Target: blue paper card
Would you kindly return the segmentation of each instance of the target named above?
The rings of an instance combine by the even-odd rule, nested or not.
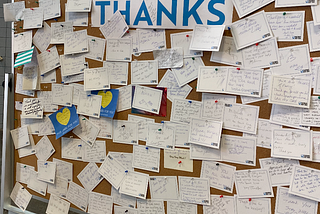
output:
[[[102,96],[102,98],[100,116],[105,117],[113,118],[116,111],[117,104],[119,95],[119,90],[117,89],[108,89],[110,90],[92,91],[92,95],[93,94]]]
[[[56,139],[58,139],[64,135],[69,132],[77,126],[79,125],[79,118],[75,107],[74,105],[71,107],[65,107],[51,114],[49,117],[54,127],[56,135]]]

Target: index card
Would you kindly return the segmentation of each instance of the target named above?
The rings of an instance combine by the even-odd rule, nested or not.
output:
[[[306,73],[310,72],[311,67],[310,62],[310,56],[309,49],[307,44],[304,45],[292,46],[279,49],[280,59],[281,66],[273,67],[272,70],[273,74],[276,75],[293,74]]]
[[[162,90],[157,90],[159,89],[152,88],[136,85],[135,88],[132,104],[132,108],[135,108],[143,110],[152,113],[159,114],[161,105],[162,95]]]
[[[235,205],[236,213],[238,214],[242,213],[251,214],[271,214],[271,199],[269,198],[254,198],[249,201],[246,197],[246,199],[241,199],[236,196],[235,197]]]
[[[54,184],[52,184],[48,183],[48,193],[52,194],[50,195],[55,195],[65,199],[68,189],[68,180],[64,178],[59,177],[57,176]]]
[[[137,84],[150,85],[154,85],[158,84],[158,61],[156,60],[147,60],[143,61],[135,61],[131,62],[131,84]]]
[[[16,80],[16,82],[15,93],[24,95],[29,96],[30,96],[34,97],[34,93],[36,92],[32,91],[24,90],[22,89],[23,81],[23,74],[17,73]]]
[[[30,176],[27,187],[40,194],[44,196],[46,196],[47,184],[46,182],[38,180],[37,177],[38,177],[38,173],[35,171],[30,171]]]
[[[211,205],[209,206],[203,206],[203,213],[206,214],[216,213],[217,214],[224,214],[226,213],[231,214],[235,214],[235,205],[234,196],[222,196],[222,197],[218,195],[211,195]]]
[[[84,81],[84,74],[82,73],[78,74],[69,76],[62,76],[61,79],[62,77],[62,82],[61,82],[62,84],[66,83],[70,83]]]
[[[73,87],[73,94],[72,99],[73,97],[72,103],[75,105],[79,105],[80,97],[89,95],[91,93],[89,92],[85,92],[84,89],[84,85],[82,84],[72,83],[68,85],[74,86]]]
[[[271,180],[272,186],[283,186],[290,185],[290,179],[292,172],[293,168],[295,165],[299,165],[299,161],[297,160],[292,160],[277,158],[262,158],[264,159],[259,159],[260,165],[262,169],[264,169],[268,170]]]
[[[175,137],[175,130],[174,126],[171,126],[167,123],[160,123],[162,124],[156,123],[149,123],[148,126],[148,138],[145,145],[150,146],[165,149],[174,149]]]
[[[54,104],[71,107],[72,105],[72,104],[73,86],[68,85],[56,84],[52,84],[52,103]]]
[[[189,49],[191,50],[210,51],[219,51],[221,42],[225,27],[224,25],[206,25],[208,26],[200,25],[195,25],[192,36]]]
[[[73,180],[73,164],[66,161],[61,160],[59,159],[53,158],[53,162],[56,163],[56,176],[59,177],[67,179],[69,182]]]
[[[252,170],[238,170],[234,173],[236,190],[237,190],[237,197],[240,198],[253,198],[270,197],[274,197],[271,182],[270,176],[267,169],[254,169]]]
[[[130,39],[107,39],[106,57],[106,61],[118,61],[131,62],[132,58],[131,49],[132,51],[132,40]]]
[[[83,30],[67,33],[64,34],[64,53],[65,55],[70,54],[82,53],[90,51],[89,50],[89,48],[87,34],[87,29]]]
[[[91,162],[90,163],[86,165],[86,166],[77,176],[77,177],[81,183],[88,192],[90,192],[102,181],[103,177],[98,171],[99,168],[98,167],[95,163]]]
[[[70,182],[66,198],[67,200],[85,212],[86,211],[88,202],[89,194],[86,190],[77,184],[73,182]]]
[[[271,81],[269,98],[268,102],[270,103],[283,105],[296,107],[303,108],[310,108],[311,92],[311,83],[312,85],[311,79],[305,79],[295,78],[280,76],[272,76]]]
[[[77,107],[77,113],[80,114],[97,118],[101,117],[100,116],[101,104],[102,100],[102,96],[98,95],[94,95],[92,94],[89,96],[81,96],[79,101],[79,105]]]
[[[93,124],[93,123],[83,116],[79,116],[79,125],[75,128],[73,129],[73,133],[79,137],[82,140],[92,147],[95,141],[100,130],[101,129],[97,126]]]
[[[235,45],[233,37],[231,37],[223,36],[222,39],[219,51],[217,52],[212,52],[210,59],[211,62],[215,62],[223,64],[237,66],[241,66],[243,63],[242,52],[237,50]]]
[[[130,109],[131,107],[132,101],[131,103],[132,95],[132,86],[130,85],[126,86],[123,87],[119,88],[118,87],[119,93],[117,109],[117,112],[119,112]]]
[[[179,47],[175,48],[159,50],[155,50],[153,51],[153,55],[155,60],[158,60],[159,68],[159,69],[172,68],[181,68],[183,65],[183,49]]]
[[[302,111],[303,113],[303,109],[301,108],[294,107],[281,105],[273,105],[272,108],[270,118],[270,122],[273,123],[277,124],[291,127],[306,130],[310,130],[310,127],[300,125],[300,115]]]
[[[122,194],[124,194],[135,197],[143,199],[146,199],[147,191],[149,176],[148,174],[138,173],[140,172],[129,171],[125,176],[120,186],[119,192]]]
[[[88,162],[92,162],[101,163],[105,160],[106,154],[106,142],[104,141],[96,140],[93,145],[92,147],[86,144],[84,145],[83,154],[83,161]]]
[[[216,160],[216,161],[221,159],[221,157],[220,150],[215,149],[199,145],[194,144],[190,144],[190,159],[207,160]]]
[[[197,214],[197,205],[195,204],[184,203],[177,201],[167,201],[167,213],[170,214],[177,214],[181,213],[188,214]]]
[[[279,66],[280,64],[280,57],[278,51],[277,39],[278,38],[274,37],[267,40],[248,47],[241,50],[241,51],[243,58],[243,66],[246,68],[266,68],[270,67]]]
[[[85,60],[84,56],[80,54],[76,54],[78,55],[60,55],[61,71],[61,75],[63,76],[67,76],[83,73],[86,67]]]
[[[199,68],[197,87],[197,92],[203,92],[226,93],[240,95],[256,97],[261,97],[262,84],[263,78],[263,69],[242,69],[231,67],[224,67],[220,66],[216,67],[212,66],[204,66]]]
[[[316,127],[320,127],[319,114],[320,107],[319,104],[319,100],[318,96],[312,96],[311,99],[310,108],[308,109],[303,109],[301,113],[301,115],[300,124],[302,125]]]
[[[272,134],[272,138],[271,157],[275,157],[293,159],[307,160],[312,161],[312,156],[313,152],[312,151],[313,147],[312,138],[312,132],[300,130],[290,129],[274,129]]]
[[[104,39],[97,37],[87,35],[87,37],[89,48],[88,47],[89,52],[85,53],[84,52],[84,57],[95,60],[100,61],[102,62],[104,58],[105,44],[105,39]]]
[[[234,174],[236,170],[236,167],[225,164],[220,163],[211,161],[202,161],[201,173],[200,178],[205,178],[209,179],[210,183],[210,187],[231,193],[233,192],[234,180]]]
[[[168,177],[160,176],[150,176],[149,179],[150,190],[151,196],[152,199],[169,200],[178,200],[179,198],[179,194],[177,180],[176,176],[166,176]]]
[[[130,63],[124,62],[108,62],[107,61],[103,62],[103,67],[107,67],[109,74],[110,84],[121,85],[127,85],[128,79],[128,64]]]
[[[40,76],[38,70],[38,66],[30,66],[28,67],[24,66],[23,71],[23,82],[22,89],[25,90],[40,90],[39,84],[40,80]]]
[[[277,189],[277,193],[275,211],[276,214],[289,213],[297,213],[302,212],[300,213],[316,214],[318,209],[318,202],[308,199],[301,197],[295,195],[289,194],[289,189],[284,187],[278,187]]]
[[[67,2],[66,11],[69,12],[89,12],[91,11],[91,7],[92,1],[90,0],[70,0],[68,1]]]
[[[82,140],[78,139],[70,138],[66,138],[62,137],[61,140],[61,157],[65,159],[78,160],[82,160],[83,158],[83,150],[82,146],[84,143]]]
[[[154,119],[143,117],[138,116],[134,115],[128,114],[128,121],[137,122],[138,124],[138,136],[139,140],[146,141],[147,141],[148,137],[148,124],[151,123],[155,123],[155,119]]]
[[[198,178],[190,177],[186,177],[180,176],[178,177],[179,181],[180,201],[190,203],[204,205],[210,205],[210,190],[209,179]]]
[[[94,192],[90,192],[89,194],[89,198],[88,213],[99,213],[112,214],[113,202],[113,197],[103,194]]]
[[[162,200],[154,200],[150,199],[144,200],[139,199],[138,201],[137,199],[137,206],[139,214],[147,214],[151,213],[156,214],[165,214],[164,208],[164,204]]]
[[[30,50],[31,49],[32,41],[32,30],[28,31],[26,31],[22,33],[14,34],[13,40],[12,44],[13,42],[12,52],[15,53],[26,51]]]
[[[70,206],[70,203],[52,194],[51,193],[50,197],[46,211],[47,214],[56,214],[54,213],[68,214]]]
[[[28,126],[29,132],[29,134],[39,134],[39,129],[38,125],[40,124],[42,119],[38,119],[26,118],[22,118],[20,113],[21,125],[21,126],[28,125],[29,127]]]
[[[320,170],[316,170],[316,169],[298,165],[296,165],[293,169],[293,175],[292,173],[289,189],[289,194],[297,195],[298,196],[315,201],[320,201],[319,194],[320,189],[319,188],[318,182],[318,178],[320,174]]]
[[[56,46],[54,46],[52,47],[46,51],[42,52],[42,53],[37,55],[37,58],[39,65],[40,74],[43,75],[52,70],[60,66],[60,61],[58,52]]]
[[[313,21],[312,21],[305,23],[307,24],[308,40],[310,48],[310,52],[315,52],[320,50],[318,35],[320,31],[320,30],[319,26],[315,26]]]
[[[278,41],[303,41],[304,33],[304,29],[305,11],[288,11],[284,12],[267,12],[266,15],[269,24],[271,29]]]
[[[223,116],[223,128],[247,133],[252,134],[256,134],[257,130],[258,123],[259,111],[260,107],[258,106],[252,106],[239,104],[233,103],[235,104],[225,104],[225,108]]]
[[[125,20],[119,10],[117,10],[105,24],[99,28],[101,32],[104,36],[106,38],[121,38],[126,32],[129,28]]]
[[[157,29],[156,30],[150,29],[137,29],[138,37],[138,45],[139,47],[133,52],[139,52],[141,53],[146,52],[150,52],[154,50],[165,49],[166,49],[166,39],[165,30]]]
[[[244,48],[257,43],[261,42],[270,38],[274,35],[273,34],[271,30],[264,11],[260,11],[246,18],[232,23],[230,27],[234,40],[237,50]]]
[[[54,147],[53,147],[51,142],[47,136],[43,136],[38,142],[35,147],[36,153],[36,155],[39,161],[40,160],[46,161],[55,151]]]
[[[42,19],[47,20],[52,19],[58,17],[62,16],[61,15],[60,1],[58,0],[40,0],[39,3],[39,7],[43,9],[43,12],[44,18]]]
[[[65,5],[65,21],[68,22],[73,22],[73,26],[88,26],[88,13],[82,12],[67,12],[67,2]]]
[[[25,8],[25,2],[23,1],[19,2],[15,2],[3,4],[4,21],[7,22],[13,22],[18,21],[23,18],[23,12]]]
[[[90,122],[91,122],[95,125],[100,128],[100,130],[97,137],[107,139],[112,139],[112,125],[113,121],[112,118],[102,117],[99,118],[89,117]]]
[[[255,135],[244,133],[243,132],[243,137],[255,137],[257,141],[256,142],[259,147],[267,148],[271,149],[271,145],[272,141],[271,142],[272,134],[272,130],[275,129],[280,129],[283,127],[280,125],[274,124],[272,123],[268,120],[259,118],[258,121],[257,134]]]
[[[136,209],[129,208],[120,206],[114,206],[114,214],[124,214],[122,213],[131,214],[138,214],[138,210]]]
[[[17,149],[30,145],[29,135],[28,130],[28,126],[22,126],[22,127],[15,129],[14,129],[10,131],[13,141],[15,148],[16,149]]]
[[[202,110],[202,118],[206,118],[213,119],[217,121],[222,121],[223,119],[223,113],[225,109],[225,103],[230,104],[236,103],[236,96],[226,95],[215,94],[209,93],[202,93],[202,101],[203,105]]]
[[[204,119],[191,118],[190,126],[189,139],[188,143],[189,142],[191,143],[209,147],[219,149],[222,130],[222,121],[216,121]]]
[[[138,131],[137,122],[131,122],[123,120],[114,120],[113,123],[113,142],[131,144],[138,144]]]
[[[317,5],[317,1],[313,0],[306,0],[308,1],[302,0],[275,0],[275,8],[282,7],[289,7],[304,6],[308,6]]]
[[[56,83],[56,69],[54,69],[46,73],[41,76],[40,77],[40,83]]]
[[[175,147],[183,147],[188,148],[190,147],[190,143],[188,142],[189,136],[189,132],[190,128],[188,124],[176,123],[178,122],[165,121],[165,123],[167,123],[170,125],[175,127],[175,144],[174,142]]]
[[[14,187],[10,195],[10,197],[15,204],[23,211],[25,211],[32,197],[32,196],[20,183],[16,182]]]
[[[256,140],[252,138],[246,138],[237,136],[229,135],[222,135],[221,142],[221,146],[220,150],[221,154],[221,160],[223,161],[240,164],[254,166],[256,165]]]
[[[45,182],[54,184],[55,183],[56,171],[56,163],[47,161],[43,161],[39,160],[37,161],[38,177],[36,177],[40,180]]]
[[[109,78],[109,73],[107,68],[105,67],[98,67],[100,68],[84,69],[84,90],[87,91],[105,89],[110,89]]]
[[[22,102],[18,101],[15,101],[15,109],[19,111],[22,111]]]
[[[32,40],[33,44],[41,51],[39,52],[44,52],[48,47],[50,43],[51,39],[51,28],[45,21],[44,23],[44,27],[37,30],[37,31],[33,37]]]
[[[134,145],[133,148],[133,152],[132,167],[149,171],[158,172],[159,174],[160,168],[160,149],[156,148],[154,148],[142,145]]]
[[[37,98],[23,98],[22,114],[21,115],[22,118],[29,118],[42,119],[43,117],[43,107],[40,100]]]
[[[42,28],[43,19],[44,15],[44,11],[43,8],[39,7],[35,8],[28,8],[24,9],[23,14],[23,29],[27,29]]]
[[[136,206],[136,198],[128,195],[122,194],[120,194],[118,190],[117,190],[113,187],[111,187],[111,195],[113,198],[114,205],[115,204],[123,206],[123,208],[127,209],[131,209],[128,207],[135,208]],[[118,206],[114,206],[115,208]],[[115,212],[116,214],[116,209]]]
[[[319,10],[320,6],[319,4],[317,5],[312,5],[311,7],[312,15],[314,23],[315,27],[316,26],[320,24],[320,17]]]
[[[98,170],[98,171],[114,188],[119,189],[120,186],[123,180],[127,175],[128,171],[122,164],[109,153],[108,154],[104,161]]]
[[[129,153],[115,152],[109,152],[110,155],[112,155],[112,157],[119,161],[124,167],[131,171],[134,171],[134,168],[132,166],[133,157],[133,153]]]
[[[313,147],[313,162],[320,162],[320,156],[319,158],[320,152],[320,132],[313,131],[312,135]]]
[[[275,0],[270,0],[254,1],[250,1],[244,2],[240,0],[234,0],[232,1],[238,14],[239,18],[241,18],[263,7],[269,4]]]
[[[53,124],[50,119],[49,117],[52,115],[44,115],[43,121],[42,119],[41,121],[38,126],[39,126],[39,132],[38,136],[51,135],[55,134],[55,130]]]
[[[37,96],[43,106],[43,111],[46,112],[53,112],[58,110],[58,105],[52,104],[52,91],[37,91]]]
[[[174,150],[164,150],[164,168],[179,170],[184,171],[193,172],[193,160],[190,159],[190,151],[185,149],[179,149],[175,148]]]
[[[16,181],[24,184],[27,184],[29,180],[30,176],[30,171],[34,171],[35,170],[33,166],[25,165],[27,164],[19,163],[17,161],[16,168]]]
[[[193,58],[187,58],[183,59],[183,67],[179,68],[175,68],[171,69],[177,80],[179,88],[194,80],[198,78],[198,71],[200,66],[205,66],[203,62],[201,57],[197,57]]]
[[[138,29],[134,30],[127,30],[125,34],[124,34],[122,38],[128,38],[132,39],[132,54],[134,55],[138,55],[142,54],[138,52],[139,46]]]
[[[192,89],[192,87],[187,84],[181,87],[179,87],[177,80],[175,76],[172,71],[173,70],[168,69],[164,76],[162,78],[160,82],[157,87],[163,87],[167,88],[167,96],[170,101],[173,102],[174,99],[185,99],[191,91]]]
[[[188,124],[190,124],[191,120],[192,117],[199,118],[201,117],[202,102],[184,99],[175,99],[173,103],[172,104],[172,108],[171,112],[170,121]]]
[[[170,34],[171,46],[172,48],[181,47],[183,48],[184,58],[197,57],[201,57],[203,56],[203,52],[202,51],[192,50],[189,49],[191,41],[192,41],[193,35],[191,32],[181,32],[183,33],[178,33]]]
[[[35,154],[36,153],[34,140],[32,134],[29,134],[30,144],[31,145],[18,149],[19,157],[20,158]]]
[[[64,34],[67,33],[73,32],[73,23],[71,22],[52,22],[51,25],[51,44],[63,44],[64,42]]]

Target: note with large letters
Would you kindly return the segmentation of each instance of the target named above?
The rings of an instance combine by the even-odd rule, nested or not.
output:
[[[190,177],[178,176],[179,181],[180,201],[183,202],[202,205],[210,205],[210,184],[209,179],[202,178]]]
[[[23,98],[22,111],[21,118],[27,118],[42,119],[43,117],[43,106],[38,98]]]
[[[235,205],[236,213],[239,214],[244,214],[242,213],[251,214],[271,214],[271,199],[269,198],[252,198],[249,202],[248,198],[246,198],[240,199],[239,197],[235,196]]]

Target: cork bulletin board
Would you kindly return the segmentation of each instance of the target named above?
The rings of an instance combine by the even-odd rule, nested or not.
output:
[[[161,150],[160,163],[160,172],[158,173],[136,169],[136,171],[148,174],[151,176],[181,176],[200,177],[201,167],[201,160],[194,160],[193,172],[178,171],[164,168],[163,157],[163,150]],[[61,159],[73,164],[73,181],[81,186],[80,182],[76,177],[88,163],[87,162],[75,161],[61,158],[61,139],[56,140],[54,135],[48,135],[49,138],[56,151],[47,161],[52,161],[53,158]],[[275,8],[274,3],[272,3],[255,12],[263,10],[267,12],[301,11],[305,11],[305,22],[313,21],[310,7]],[[111,140],[103,139],[97,139],[106,141],[107,154],[110,151],[132,153],[133,145],[115,143]],[[226,164],[236,166],[238,170],[260,168],[258,159],[270,157],[270,149],[257,147],[256,158],[257,165],[254,167],[230,163]],[[266,100],[250,104],[260,107],[259,118],[269,119],[272,105]],[[15,154],[15,167],[17,162],[27,164],[35,167],[37,171],[37,159],[35,155],[20,158],[16,149]],[[202,94],[196,91],[197,79],[188,84],[193,88],[186,99],[201,101]],[[303,42],[278,42],[278,48],[304,44],[308,44],[307,28],[305,23],[304,30],[304,38]],[[96,192],[111,195],[111,186],[105,179],[93,190]],[[74,31],[87,29],[88,35],[104,38],[99,29],[100,28],[93,28],[89,25],[88,27],[74,27]],[[158,123],[170,120],[171,108],[172,104],[168,99],[167,106],[167,117],[151,117]],[[202,58],[205,66],[223,66],[221,64],[210,62],[211,52],[205,52]],[[188,30],[177,30],[171,29],[166,31],[166,42],[167,48],[171,48],[170,34],[187,31]],[[143,53],[138,57],[133,56],[133,60],[153,60],[153,55],[151,51],[147,53]],[[114,119],[123,120],[127,120],[131,110],[127,110],[115,114]],[[65,21],[65,6],[66,0],[60,0],[61,12],[61,17],[57,18],[57,22]],[[222,195],[228,195],[233,196],[236,192],[235,187],[232,194],[212,188],[210,190],[211,194]],[[102,67],[104,63],[93,60],[86,59],[89,65],[89,68]],[[301,165],[312,167],[316,169],[320,169],[320,163],[300,161]],[[21,126],[20,116],[21,111],[15,111],[15,128]],[[223,130],[223,134],[242,136],[241,132],[227,130]],[[38,3],[34,1],[26,1],[26,8],[38,7]],[[23,22],[15,22],[16,33],[23,32],[22,28]],[[271,209],[273,214],[275,209],[276,187],[273,188],[275,197],[271,199],[272,205]],[[41,84],[41,90],[47,91],[51,91],[51,84]],[[56,45],[60,56],[64,53],[64,45]],[[24,95],[19,94],[15,94],[15,101],[23,101]],[[60,67],[57,70],[57,83],[61,83],[61,76]],[[165,73],[167,69],[159,69],[159,82]],[[239,19],[235,9],[233,12],[233,22]],[[18,73],[22,73],[23,69],[15,68],[15,79]],[[310,57],[320,57],[320,52],[313,52]],[[71,131],[63,137],[72,137],[77,138]],[[41,138],[41,136],[33,135],[36,144]],[[43,197],[29,188],[28,190],[31,194]],[[203,214],[202,206],[198,205],[198,214]],[[226,30],[223,36],[231,36],[230,31]],[[55,20],[52,19],[45,22],[50,25]],[[111,85],[111,88],[115,89],[123,86]],[[241,103],[240,96],[237,96],[237,103]],[[145,145],[145,141],[139,141],[139,145]],[[132,83],[129,75],[128,84]],[[311,130],[320,131],[320,129],[313,128]],[[151,198],[149,190],[147,198]],[[50,193],[44,198],[49,199]],[[89,13],[89,23],[91,23],[91,18]],[[36,32],[36,29],[33,29],[33,36]],[[130,62],[129,64],[129,72],[130,70]],[[48,47],[51,48],[52,44]],[[71,204],[72,207],[76,207]],[[165,209],[166,211],[166,202]]]

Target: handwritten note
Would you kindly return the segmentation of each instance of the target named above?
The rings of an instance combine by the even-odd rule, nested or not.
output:
[[[149,171],[158,172],[159,174],[160,168],[160,149],[141,145],[134,145],[133,148],[133,152],[132,167]]]
[[[303,41],[304,31],[304,27],[305,11],[288,11],[284,12],[267,12],[266,15],[269,24],[273,32],[275,37],[277,37],[278,41]]]
[[[184,171],[193,172],[193,161],[194,160],[190,159],[190,151],[185,149],[179,149],[175,148],[174,150],[164,150],[164,168],[165,168]]]
[[[62,137],[61,140],[61,157],[65,159],[78,160],[82,160],[83,158],[83,151],[82,144],[84,144],[83,140],[71,138],[66,138]]]
[[[102,39],[98,37],[90,36],[88,35],[87,37],[89,48],[87,49],[90,51],[86,53],[85,52],[84,57],[87,58],[95,60],[100,61],[102,62],[104,58],[105,47],[105,39]]]
[[[54,69],[46,73],[41,76],[40,77],[40,83],[56,83],[56,69]]]
[[[71,0],[67,2],[66,11],[69,12],[90,12],[91,10],[91,4],[92,2],[88,0]]]
[[[73,26],[88,26],[88,13],[80,12],[67,12],[67,4],[65,4],[65,21],[68,22],[73,22]]]
[[[88,162],[92,162],[101,163],[105,160],[106,154],[106,141],[96,140],[93,145],[92,147],[87,144],[83,145],[84,146],[83,151],[83,161]]]
[[[81,210],[86,211],[89,197],[89,193],[83,188],[77,184],[73,182],[70,182],[67,194],[66,199],[74,205],[81,209]]]
[[[16,181],[24,184],[27,184],[29,180],[30,176],[30,171],[34,171],[35,170],[33,166],[28,165],[20,163],[17,162],[16,167]]]
[[[133,61],[131,64],[131,84],[144,84],[151,85],[158,84],[158,61],[156,60],[148,60],[146,61]]]
[[[38,70],[38,66],[27,66],[29,67],[24,66],[23,71],[23,82],[22,89],[25,90],[38,90],[40,89],[39,85],[40,87],[39,81],[40,83],[40,76]]]
[[[51,44],[63,44],[64,42],[64,34],[67,33],[73,32],[73,23],[69,21],[70,22],[55,22],[51,23]]]
[[[138,134],[139,140],[146,141],[147,141],[148,137],[148,124],[150,123],[154,123],[155,121],[155,119],[154,119],[143,117],[138,116],[134,115],[128,114],[128,121],[137,122],[138,124]]]
[[[51,142],[47,136],[43,136],[38,142],[35,147],[36,153],[36,155],[39,161],[40,160],[46,161],[55,151],[54,147],[53,147]]]
[[[256,140],[251,138],[246,138],[230,135],[222,135],[221,142],[221,149],[220,147],[221,155],[221,160],[224,161],[228,162],[241,164],[255,166],[256,164]]]
[[[137,124],[136,122],[132,122],[121,120],[114,120],[113,123],[113,141],[118,143],[137,144],[138,144],[138,129]]]
[[[287,129],[274,129],[272,135],[272,140],[271,157],[287,158],[292,159],[308,160],[312,160],[312,141],[311,132],[307,131]]]
[[[119,88],[118,87],[119,93],[117,109],[117,112],[119,112],[130,109],[131,107],[132,101],[131,103],[132,97],[132,86],[130,85],[126,86],[123,87]]]
[[[109,75],[109,78],[110,84],[121,85],[127,85],[128,81],[128,63],[126,62],[108,62],[107,61],[103,62],[103,67],[107,67]]]
[[[153,55],[155,60],[158,60],[159,69],[172,68],[181,68],[183,65],[183,49],[178,47],[179,48],[175,48],[160,50],[155,50],[153,51]]]
[[[200,177],[209,179],[210,183],[210,187],[224,191],[231,193],[233,192],[234,180],[234,172],[236,171],[236,167],[225,164],[220,163],[211,161],[202,161],[201,173]]]
[[[68,180],[64,178],[60,177],[57,176],[54,184],[50,183],[48,183],[48,193],[52,194],[50,195],[55,195],[65,199],[68,189]]]
[[[37,30],[36,34],[33,36],[32,41],[35,46],[41,51],[39,52],[44,52],[48,47],[50,43],[51,39],[51,28],[45,21],[44,23],[44,27]]]
[[[72,181],[73,177],[73,164],[59,159],[53,158],[53,162],[56,163],[56,176],[59,177],[67,179],[67,181]]]
[[[210,190],[209,179],[186,177],[178,176],[179,181],[180,201],[183,202],[198,204],[203,205],[210,205]]]
[[[52,92],[52,103],[55,104],[60,105],[72,107],[72,103],[73,87],[73,86],[68,85],[56,84],[52,84],[52,88],[51,86]]]
[[[38,179],[37,180],[38,174],[36,171],[30,171],[30,176],[27,187],[40,194],[44,196],[46,196],[47,184],[47,183]]]
[[[90,117],[89,120],[98,127],[100,128],[100,130],[97,137],[107,139],[112,139],[112,118],[102,117],[98,118]]]
[[[188,214],[197,214],[197,205],[195,204],[184,203],[180,202],[172,201],[167,201],[167,213],[170,214],[177,214],[181,213]]]
[[[23,16],[23,11],[25,8],[25,2],[11,2],[13,3],[9,3],[3,4],[4,20],[6,22],[12,22],[19,21]]]
[[[311,7],[312,15],[314,23],[315,26],[320,24],[320,18],[319,20],[320,16],[319,11],[319,6],[320,8],[319,4],[317,5],[312,5]]]
[[[64,76],[68,76],[83,73],[85,68],[86,68],[85,59],[83,55],[60,55],[61,69],[61,75]]]
[[[14,129],[10,131],[13,141],[15,148],[16,149],[17,149],[30,145],[29,134],[28,130],[28,126],[22,126],[22,127],[15,129]]]
[[[224,25],[209,25],[205,26],[201,25],[196,25],[194,28],[193,33],[190,44],[190,50],[194,50],[213,51],[219,51],[221,42],[225,27]]]
[[[23,98],[22,114],[21,115],[22,118],[31,118],[42,119],[43,117],[43,107],[40,100],[37,98]]]
[[[28,8],[24,9],[23,14],[23,29],[29,29],[38,28],[42,28],[42,25],[44,16],[44,12],[43,8],[39,7],[35,7],[37,8]]]
[[[309,42],[310,52],[315,52],[320,50],[320,40],[318,38],[319,32],[320,34],[320,30],[319,26],[314,25],[314,22],[312,21],[308,22],[307,23],[308,40]]]
[[[10,195],[10,197],[15,204],[23,211],[25,211],[32,197],[32,195],[19,183],[17,181]]]
[[[148,126],[148,138],[145,145],[150,146],[165,149],[174,149],[175,138],[175,130],[174,126],[171,126],[167,123],[160,123],[162,124],[156,123],[149,123]]]
[[[139,214],[146,214],[150,213],[159,214],[163,214],[165,213],[164,209],[164,205],[163,201],[159,200],[148,199],[146,200],[137,200],[137,206]]]
[[[46,112],[54,112],[58,110],[58,105],[52,104],[52,91],[37,91],[37,96],[43,106],[43,111]]]
[[[241,49],[268,39],[273,36],[273,34],[271,30],[264,11],[260,11],[246,18],[232,23],[231,27],[231,33],[232,33],[237,50]]]
[[[37,58],[39,66],[40,74],[42,75],[60,66],[60,60],[58,52],[56,46],[54,46],[52,47],[46,51],[42,52],[42,53],[37,55]]]
[[[281,7],[289,7],[300,6],[304,6],[317,5],[317,2],[316,1],[312,1],[296,0],[287,0],[289,1],[283,0],[275,0],[275,6],[276,8]]]
[[[262,158],[264,159],[259,159],[260,165],[262,169],[268,169],[271,180],[272,186],[285,186],[290,184],[290,179],[292,172],[293,168],[295,165],[299,165],[299,161],[297,160],[292,160],[276,158]]]
[[[147,189],[148,185],[149,175],[148,174],[138,173],[140,172],[129,171],[124,178],[123,182],[121,183],[119,192],[122,194],[124,194],[143,199],[146,199]]]
[[[50,197],[46,211],[47,214],[52,214],[56,213],[67,214],[69,212],[70,204],[70,203],[52,194],[51,193]]]
[[[159,114],[160,110],[162,95],[162,90],[136,85],[135,88],[132,104],[132,107],[135,108],[139,109],[152,113]]]
[[[234,197],[232,196],[225,196],[221,197],[218,195],[211,195],[211,205],[209,206],[203,206],[203,213],[206,214],[214,213],[218,214],[231,213],[229,214],[235,213],[235,204]]]
[[[44,20],[47,20],[62,16],[61,15],[60,2],[59,0],[40,0],[39,3],[39,7],[43,9]]]
[[[160,176],[150,176],[149,179],[150,190],[151,196],[152,199],[161,200],[178,200],[179,198],[179,194],[177,180],[176,176],[166,176],[168,177]]]
[[[81,183],[85,188],[88,192],[90,192],[102,181],[103,177],[98,171],[99,168],[98,167],[96,164],[91,162],[77,175],[77,177]]]
[[[313,131],[312,135],[313,147],[313,161],[315,162],[319,162],[320,160],[320,132]]]
[[[20,94],[27,95],[25,96],[30,96],[34,97],[34,93],[36,92],[32,91],[24,90],[22,89],[23,81],[23,74],[17,73],[16,80],[16,82],[15,93]]]
[[[22,33],[16,34],[15,33],[12,39],[13,39],[13,43],[12,52],[15,53],[26,51],[27,51],[31,49],[32,41],[32,31],[30,30],[31,31],[26,31]]]
[[[37,160],[38,177],[37,178],[42,181],[44,181],[48,183],[55,183],[56,171],[56,163],[52,162],[46,161]]]
[[[190,159],[207,160],[219,160],[221,159],[220,150],[215,149],[199,145],[194,144],[190,144]]]
[[[129,28],[125,20],[119,10],[117,11],[116,11],[108,21],[102,26],[100,28],[101,33],[103,34],[105,38],[121,38],[126,32]]]
[[[132,40],[130,39],[107,39],[106,59],[108,61],[118,61],[131,62],[132,58],[131,49],[132,51]]]
[[[84,90],[87,91],[105,89],[110,89],[109,78],[109,74],[108,69],[104,67],[101,67],[99,68],[85,69],[84,72]]]
[[[99,213],[112,214],[113,202],[113,197],[103,194],[94,192],[90,192],[89,197],[88,213]]]
[[[111,195],[115,204],[120,205],[125,209],[124,212],[126,209],[130,210],[130,208],[128,207],[135,208],[136,206],[136,198],[128,195],[122,194],[120,194],[118,190],[116,190],[113,186],[111,189]],[[114,206],[115,208],[115,214],[116,212],[116,207],[118,206]]]
[[[265,198],[253,198],[250,202],[247,198],[243,199],[238,198],[240,197],[235,196],[235,201],[236,207],[235,205],[236,213],[256,214],[271,214],[271,199]]]
[[[90,51],[89,50],[89,48],[87,36],[87,29],[83,30],[67,33],[64,34],[64,53],[65,55],[70,54],[82,53]]]
[[[188,141],[189,136],[189,132],[190,128],[188,124],[184,124],[170,121],[165,121],[165,123],[169,123],[170,125],[175,127],[175,147],[183,147],[188,148],[190,147],[190,143]]]
[[[237,0],[233,0],[233,3],[235,7],[238,14],[239,18],[241,18],[267,5],[274,1],[275,0],[265,0],[257,1],[251,0],[247,1]]]
[[[170,117],[170,121],[188,124],[190,124],[191,120],[192,117],[199,118],[200,118],[201,115],[202,103],[197,101],[180,99],[175,99],[172,105],[171,115]]]
[[[138,214],[138,210],[136,209],[129,208],[120,206],[114,206],[114,214],[124,214],[122,213],[131,214]]]
[[[81,139],[88,144],[88,145],[93,146],[98,134],[100,130],[100,129],[86,118],[84,116],[80,116],[79,119],[79,124],[74,130],[73,128],[73,133],[76,135]]]
[[[138,46],[137,50],[134,50],[135,54],[137,52],[143,53],[144,52],[150,52],[154,50],[162,49],[166,49],[166,41],[165,30],[162,30],[158,29],[154,31],[153,29],[139,29],[137,30],[138,36]]]
[[[175,48],[176,47],[181,47],[183,48],[184,58],[196,57],[203,56],[203,52],[202,51],[192,50],[189,49],[191,41],[193,36],[191,32],[183,32],[181,33],[176,33],[170,34],[171,46],[171,47]]]

